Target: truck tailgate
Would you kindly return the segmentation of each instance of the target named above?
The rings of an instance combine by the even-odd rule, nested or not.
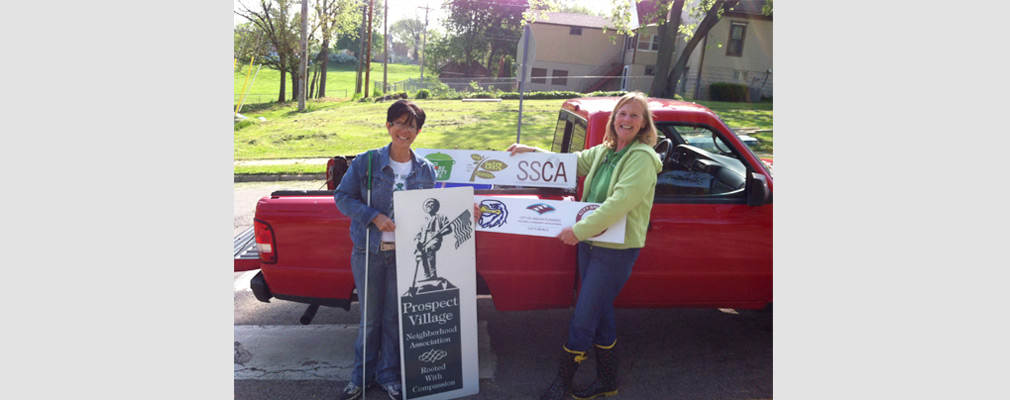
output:
[[[255,241],[254,229],[252,226],[234,237],[234,272],[246,271],[260,268],[260,263],[257,246]]]

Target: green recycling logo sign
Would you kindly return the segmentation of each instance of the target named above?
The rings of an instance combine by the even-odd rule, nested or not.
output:
[[[434,166],[436,174],[436,181],[446,181],[450,179],[453,165],[455,164],[455,160],[450,156],[439,151],[438,153],[428,154],[425,158],[432,162]]]

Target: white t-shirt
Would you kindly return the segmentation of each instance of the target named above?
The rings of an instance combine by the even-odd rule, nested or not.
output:
[[[410,161],[401,163],[390,159],[389,163],[394,173],[394,179],[393,192],[402,190],[406,190],[406,180],[412,169],[412,164]],[[385,242],[395,242],[395,233],[383,231],[381,240]],[[387,213],[394,222],[395,224],[395,219],[393,211],[393,205],[391,201],[390,208]]]

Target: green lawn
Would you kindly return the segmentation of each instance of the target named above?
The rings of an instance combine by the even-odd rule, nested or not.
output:
[[[313,102],[307,107],[311,112],[301,114],[296,111],[296,105],[279,106],[246,115],[251,118],[265,117],[266,121],[260,121],[234,132],[234,156],[235,160],[316,157],[356,154],[368,149],[383,146],[389,142],[388,134],[384,127],[385,115],[390,103],[353,102],[349,101]],[[519,101],[507,100],[497,103],[465,103],[458,100],[413,100],[426,111],[427,119],[414,144],[414,148],[453,148],[503,150],[516,140]],[[545,148],[550,147],[560,105],[565,100],[524,100],[523,105],[523,127],[521,142]]]
[[[362,102],[347,100],[353,94],[354,66],[331,65],[327,87],[328,99],[308,100],[304,114],[297,111],[297,102],[275,104],[280,75],[277,71],[261,69],[249,93],[266,93],[261,101],[248,97],[241,113],[249,119],[238,123],[234,132],[234,160],[330,157],[337,155],[351,155],[388,144],[389,138],[384,126],[385,114],[390,102]],[[516,140],[519,100],[504,100],[500,102],[462,102],[458,100],[414,100],[426,111],[427,120],[414,144],[414,148],[447,148],[503,150]],[[700,102],[712,109],[732,128],[756,128],[769,131],[755,134],[761,143],[755,152],[772,155],[772,103],[744,103]],[[523,105],[523,125],[521,143],[550,149],[562,99],[552,100],[524,100]],[[322,173],[322,168],[317,165],[291,165],[287,166],[235,166],[235,174]],[[418,66],[390,64],[388,74],[390,82],[419,77]],[[240,93],[245,77],[245,69],[235,73],[235,91]],[[371,80],[382,79],[382,64],[373,64]]]
[[[244,103],[246,105],[276,101],[279,93],[280,72],[266,67],[259,68],[257,73],[257,66],[253,65],[251,73],[247,64],[234,73],[234,84],[235,104],[237,104],[239,97],[243,92],[243,87],[249,86]],[[327,97],[338,98],[349,98],[353,96],[354,90],[356,66],[343,64],[328,63],[328,67],[326,91]],[[390,83],[396,82],[408,79],[420,79],[420,66],[401,64],[388,64],[386,74]],[[382,81],[383,75],[383,64],[372,62],[369,78],[370,82]],[[286,99],[291,100],[291,76],[286,74]],[[243,114],[247,108],[243,105]],[[309,79],[313,78],[310,71]]]

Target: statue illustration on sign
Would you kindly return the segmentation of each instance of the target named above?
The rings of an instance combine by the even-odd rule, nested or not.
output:
[[[421,293],[454,288],[456,287],[447,280],[437,275],[436,259],[437,253],[441,248],[443,237],[450,233],[454,234],[456,249],[472,236],[472,228],[470,224],[471,215],[468,209],[451,221],[445,216],[437,213],[440,205],[437,199],[429,198],[422,203],[422,208],[427,215],[421,230],[415,237],[415,259],[416,263],[413,284],[405,296],[410,296]],[[423,268],[424,277],[420,281],[423,285],[418,288],[418,271]]]

